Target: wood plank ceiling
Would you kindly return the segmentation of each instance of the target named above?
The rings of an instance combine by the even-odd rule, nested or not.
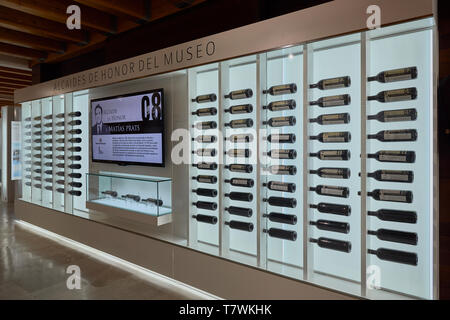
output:
[[[124,32],[141,25],[167,16],[189,7],[196,5],[207,0],[60,0],[0,0],[0,55],[26,59],[30,68],[36,64],[57,62],[76,56],[100,45],[111,36]],[[12,68],[0,67],[0,105],[12,104],[13,90],[31,85],[31,72]],[[81,30],[69,30],[65,24],[69,16],[66,12],[68,7],[73,4],[79,5],[81,13]]]

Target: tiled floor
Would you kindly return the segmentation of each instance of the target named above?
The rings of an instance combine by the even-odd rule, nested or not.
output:
[[[185,292],[177,292],[171,287],[163,283],[157,284],[143,279],[133,274],[97,260],[85,254],[59,244],[54,241],[38,235],[14,224],[13,205],[0,204],[0,299],[169,299],[195,299],[199,297],[189,295]],[[76,265],[80,267],[81,273],[81,289],[69,290],[65,284],[70,274],[65,273],[69,265]]]

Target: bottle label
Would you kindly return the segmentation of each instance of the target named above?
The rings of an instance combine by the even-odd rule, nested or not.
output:
[[[280,183],[276,183],[272,182],[270,185],[270,189],[272,190],[281,191],[289,191],[288,184]]]
[[[247,98],[246,92],[248,91],[245,89],[242,90],[239,90],[231,92],[230,95],[232,99],[236,99]]]
[[[233,114],[249,113],[249,109],[247,105],[242,105],[238,106],[233,106],[230,108],[230,112]]]
[[[384,134],[384,139],[387,140],[411,140],[412,138],[412,134],[408,132],[400,132],[390,131],[386,131]]]
[[[199,163],[197,166],[198,169],[209,169],[211,167],[210,164],[206,163]]]
[[[412,120],[412,116],[409,111],[399,110],[397,111],[388,111],[384,112],[384,118],[385,122],[400,121],[410,121]]]
[[[411,100],[412,98],[411,92],[409,90],[405,89],[401,89],[397,90],[394,90],[385,92],[384,94],[385,102],[393,102],[407,100]]]
[[[402,162],[406,162],[407,159],[406,156],[400,155],[384,154],[380,154],[379,159],[381,161],[387,161]]]
[[[273,92],[274,95],[278,95],[286,93],[291,93],[291,86],[289,85],[280,85],[272,88]]]
[[[345,105],[345,101],[343,97],[344,96],[331,96],[329,97],[324,97],[322,102],[323,106],[327,107],[332,106],[341,106]]]
[[[412,76],[410,68],[403,68],[405,69],[400,69],[388,71],[384,72],[385,82],[387,83],[397,81],[409,80],[412,79]]]
[[[321,160],[341,160],[343,159],[342,155],[342,151],[321,151],[319,155]]]
[[[342,78],[333,78],[335,79],[331,79],[323,80],[323,88],[326,89],[344,88],[345,86],[344,79]]]
[[[343,171],[340,169],[322,169],[321,171],[321,175],[319,175],[323,178],[332,178],[330,179],[337,178],[343,178]]]
[[[198,182],[202,182],[207,183],[212,182],[212,178],[207,176],[198,176]]]
[[[380,200],[387,201],[402,202],[406,202],[406,200],[407,200],[405,195],[402,195],[400,191],[396,192],[398,193],[394,195],[392,191],[388,192],[390,193],[380,192]]]
[[[234,185],[248,185],[248,180],[244,179],[241,179],[235,178],[231,180],[231,183]]]
[[[396,174],[384,173],[386,174],[381,174],[381,178],[382,180],[391,181],[408,181],[408,175],[404,174]]]
[[[324,133],[323,136],[323,141],[326,142],[345,142],[345,138],[342,133],[336,132],[332,132],[334,133]]]
[[[333,195],[342,196],[343,194],[343,189],[336,188],[328,186],[327,186],[320,188],[320,193],[326,195]]]

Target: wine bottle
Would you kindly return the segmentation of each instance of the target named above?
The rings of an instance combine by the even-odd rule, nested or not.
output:
[[[75,188],[80,188],[82,187],[82,183],[80,182],[69,182],[68,185]]]
[[[74,196],[81,196],[82,192],[81,191],[71,190],[67,192],[69,193],[67,194]]]
[[[100,193],[104,194],[114,197],[114,198],[118,196],[118,193],[116,191],[112,191],[108,190],[107,191],[103,191]]]
[[[241,119],[237,120],[233,120],[228,123],[224,123],[225,127],[238,128],[248,128],[253,126],[253,120],[251,119]]]
[[[53,183],[53,178],[45,178],[44,181],[49,183]]]
[[[57,147],[56,149],[57,151],[61,151],[64,152],[65,150],[65,148],[63,147]]]
[[[367,176],[375,179],[379,181],[393,182],[397,182],[412,183],[414,180],[414,173],[411,171],[389,170],[377,170],[377,171],[370,173],[367,174]]]
[[[213,116],[217,114],[217,109],[214,107],[210,107],[212,108],[203,108],[196,110],[197,111],[191,113],[192,115],[196,115],[200,117],[205,116]]]
[[[296,198],[273,197],[268,197],[270,198],[263,198],[263,202],[267,202],[272,206],[282,207],[291,208],[295,208],[297,204]]]
[[[82,157],[78,155],[73,155],[75,156],[69,156],[68,159],[74,161],[81,161]],[[61,156],[58,156],[56,157],[59,159],[58,157],[59,157]],[[64,159],[64,156],[62,156],[63,157],[62,160]]]
[[[417,118],[417,113],[416,109],[404,109],[400,110],[396,110],[382,111],[378,113],[375,115],[370,115],[368,116],[368,120],[376,120],[380,122],[390,122],[411,121],[415,121]]]
[[[65,181],[63,180],[57,180],[56,183],[61,185],[65,185]]]
[[[36,124],[32,127],[35,128],[41,128],[41,124]]]
[[[414,163],[416,158],[415,152],[413,151],[380,151],[374,154],[368,154],[367,157],[375,159],[381,162],[393,162],[410,163]]]
[[[141,199],[142,202],[146,203],[150,203],[155,205],[156,206],[161,206],[163,205],[163,201],[161,199],[147,198],[145,199]]]
[[[45,186],[45,190],[52,191],[53,191],[53,187],[51,186]]]
[[[193,180],[195,180],[200,183],[206,183],[213,184],[217,183],[217,177],[215,176],[203,175],[199,175],[195,177],[192,177]]]
[[[244,222],[231,220],[232,221],[226,222],[224,224],[229,226],[232,229],[234,229],[248,232],[252,232],[254,228],[254,225],[251,223]]]
[[[228,94],[223,97],[228,98],[232,100],[249,98],[253,96],[253,91],[250,89],[242,89],[244,90],[240,90],[232,91]]]
[[[242,157],[249,158],[251,155],[251,153],[249,149],[229,149],[229,150],[225,152],[225,154],[231,157],[236,157],[234,158]]]
[[[296,150],[292,149],[274,149],[267,152],[263,152],[263,155],[268,156],[275,159],[296,159],[297,155],[297,154]]]
[[[412,87],[412,88],[385,91],[379,92],[377,95],[368,97],[368,100],[371,101],[375,100],[382,103],[397,102],[403,101],[414,100],[417,98],[418,93],[416,88]]]
[[[65,138],[58,138],[60,139],[56,139],[56,142],[62,144],[60,143],[65,143]]]
[[[52,135],[53,134],[53,130],[47,130],[49,131],[45,131],[44,134],[47,135]]]
[[[293,110],[296,108],[296,104],[295,100],[291,100],[285,100],[272,102],[267,105],[262,107],[265,110],[269,110],[273,112],[289,110]]]
[[[345,106],[350,104],[351,102],[351,96],[347,94],[343,94],[345,95],[339,95],[319,98],[317,101],[313,101],[309,102],[309,105],[312,106],[316,105],[323,108],[330,107]]]
[[[310,124],[311,123],[317,123],[321,125],[331,125],[344,124],[348,124],[350,121],[350,115],[347,113],[341,113],[339,114],[331,114],[321,115],[318,117],[313,119],[309,119]]]
[[[342,252],[349,253],[351,252],[351,243],[346,241],[338,240],[323,237],[319,237],[321,238],[315,239],[311,238],[309,239],[311,243],[316,243],[319,247],[328,249]]]
[[[279,223],[292,225],[296,225],[297,221],[297,217],[294,215],[290,214],[286,214],[280,213],[272,212],[268,214],[263,214],[263,217],[268,219],[273,222]]]
[[[403,68],[385,71],[378,73],[376,76],[372,77],[368,77],[368,81],[377,81],[381,83],[387,83],[400,81],[416,79],[418,75],[417,67],[409,67],[407,68]]]
[[[36,143],[40,144],[42,141],[42,139],[34,139],[33,142]]]
[[[297,173],[297,169],[295,166],[291,165],[275,165],[267,167],[269,168],[266,170],[272,174],[277,175],[294,175]]]
[[[51,162],[46,162],[44,165],[44,166],[49,167],[51,168],[53,165],[53,163]]]
[[[416,233],[410,232],[406,232],[394,230],[384,229],[378,229],[377,231],[369,230],[368,229],[368,234],[376,236],[379,239],[385,241],[413,245],[417,245],[418,241],[418,237]]]
[[[77,111],[73,112],[71,112],[67,115],[70,117],[79,117],[81,116],[81,112]]]
[[[26,187],[27,186],[31,186],[32,185],[31,182],[25,182]]]
[[[199,143],[213,143],[217,140],[216,136],[212,135],[201,135],[191,139],[193,140],[191,141],[195,141]]]
[[[27,117],[26,116],[25,121],[31,121],[31,117]]]
[[[37,161],[33,162],[33,165],[36,166],[40,166],[41,164],[41,162],[40,161]]]
[[[417,266],[418,262],[418,259],[417,254],[409,252],[402,251],[383,248],[380,248],[376,250],[372,250],[370,249],[368,250],[368,254],[376,255],[380,260],[383,260],[398,263],[410,265],[415,266]]]
[[[53,173],[53,171],[51,170],[47,170],[46,169],[45,174],[50,175],[54,174]]]
[[[248,143],[253,141],[253,135],[251,134],[234,134],[224,140],[228,140],[234,143],[244,142]]]
[[[194,215],[191,217],[195,219],[199,222],[210,224],[216,225],[214,224],[216,224],[218,220],[217,217],[213,216],[198,214]]]
[[[72,138],[67,141],[70,143],[80,143],[82,142],[82,138]]]
[[[252,165],[242,164],[232,164],[230,165],[225,165],[224,168],[227,169],[232,172],[249,173],[250,173],[253,171],[253,167]]]
[[[55,116],[55,117],[59,119],[64,118],[65,117],[65,113],[60,113]]]
[[[214,129],[217,128],[217,123],[214,121],[208,121],[204,122],[199,122],[192,126],[192,127],[197,129],[200,130]]]
[[[350,231],[350,225],[347,223],[334,221],[324,220],[319,220],[315,221],[310,221],[309,224],[317,227],[318,229],[333,232],[348,234]]]
[[[417,222],[417,213],[412,211],[406,211],[387,209],[381,209],[377,211],[369,211],[367,212],[368,216],[373,216],[383,221],[397,222],[402,223],[416,224]]]
[[[81,134],[82,132],[82,130],[80,129],[71,129],[73,130],[69,130],[68,133],[71,134]],[[63,133],[59,133],[61,134],[64,134],[64,132],[62,129]]]
[[[295,134],[271,134],[266,138],[264,139],[271,143],[295,143],[296,139],[296,138]]]
[[[79,152],[83,149],[82,148],[77,146],[78,147],[73,147],[67,148],[68,151],[73,152]]]
[[[194,102],[201,103],[213,102],[217,100],[217,98],[216,94],[207,94],[203,95],[200,95],[190,101]]]
[[[65,122],[63,121],[59,122],[58,123],[57,121],[56,126],[62,127],[60,126],[65,126]]]
[[[343,77],[338,77],[321,80],[317,83],[316,84],[312,84],[308,87],[312,88],[310,89],[317,88],[321,90],[326,90],[333,89],[350,87],[351,83],[351,79],[348,75]]]
[[[293,116],[290,116],[286,117],[280,117],[272,118],[267,121],[263,121],[263,125],[268,125],[272,127],[273,127],[294,126],[296,123],[296,118]]]
[[[263,232],[268,234],[268,235],[272,237],[281,239],[285,240],[296,241],[297,237],[297,235],[296,231],[285,230],[276,228],[271,228],[267,229],[263,229]]]
[[[217,190],[213,189],[200,188],[196,189],[193,189],[192,192],[197,194],[199,196],[212,197],[216,197],[218,193]]]
[[[65,189],[63,188],[58,188],[55,190],[59,193],[65,193]]]
[[[374,135],[368,135],[368,139],[376,139],[382,142],[397,142],[416,141],[418,136],[417,131],[414,129],[405,129],[403,130],[391,130],[381,131]]]
[[[217,209],[217,203],[213,202],[197,201],[198,202],[193,202],[192,205],[200,209],[210,210],[212,211]]]
[[[321,133],[317,136],[310,136],[309,139],[312,140],[317,140],[323,143],[343,143],[350,142],[351,140],[351,133],[349,132],[324,132],[326,133]]]
[[[131,199],[135,201],[135,202],[139,202],[141,198],[140,197],[139,195],[128,194],[120,196],[123,198]]]
[[[317,209],[320,212],[326,214],[330,214],[346,216],[350,216],[351,212],[351,207],[348,205],[335,204],[329,203],[325,203],[321,202],[316,205],[312,204],[308,206],[313,209]]]
[[[273,96],[280,95],[296,93],[297,91],[297,85],[294,83],[290,83],[292,84],[288,84],[273,86],[271,87],[267,90],[263,90],[263,94],[269,94]]]
[[[53,122],[46,122],[48,123],[44,124],[44,127],[49,128],[53,127]]]
[[[250,188],[254,186],[254,180],[252,179],[237,178],[233,178],[231,179],[227,179],[223,182],[231,184],[233,186],[242,187],[246,187]]]
[[[313,191],[320,195],[327,196],[335,197],[348,198],[349,196],[349,189],[346,187],[333,186],[321,185],[317,185],[319,186],[309,188],[310,191]]]
[[[309,173],[312,174],[316,174],[321,177],[323,178],[338,179],[349,179],[350,177],[350,169],[346,168],[320,168],[316,170],[310,170]]]
[[[224,209],[224,210],[228,212],[229,214],[234,215],[245,217],[249,217],[248,218],[252,216],[253,212],[251,208],[245,208],[239,207],[231,206]]]
[[[45,139],[44,142],[50,144],[54,143],[53,142],[53,139]]]
[[[42,188],[42,184],[34,184],[34,187],[40,189]]]
[[[213,163],[201,162],[200,163],[194,164],[192,164],[192,166],[202,170],[217,170],[218,167],[217,163]]]
[[[203,148],[199,149],[195,150],[197,151],[192,151],[192,154],[196,154],[197,156],[204,157],[214,157],[216,154],[216,149],[208,149]]]
[[[252,113],[253,111],[253,106],[250,104],[245,104],[241,105],[232,106],[229,108],[224,110],[224,112],[232,114],[239,114]]]
[[[49,159],[53,159],[53,155],[52,154],[48,154],[44,156],[44,158]]]
[[[406,203],[412,203],[413,201],[413,194],[411,191],[395,190],[376,189],[371,192],[369,192],[366,194],[376,200],[381,201],[399,202]],[[361,192],[358,192],[358,195],[361,195]]]
[[[251,193],[237,192],[231,192],[229,193],[225,193],[224,197],[228,197],[232,200],[239,201],[250,202],[253,200],[253,196]]]
[[[350,159],[351,154],[349,150],[322,150],[317,153],[310,153],[309,156],[312,157],[316,157],[320,159],[321,160],[343,160],[345,161]]]
[[[81,125],[82,123],[82,121],[80,120],[73,120],[69,122],[68,121],[68,126],[72,126]]]
[[[81,169],[82,165],[81,167],[81,164],[71,164],[67,166],[69,169]],[[64,166],[60,167],[63,168],[64,168]]]
[[[263,186],[268,188],[269,190],[276,191],[286,192],[293,193],[296,191],[296,187],[295,183],[291,183],[275,181],[271,181],[267,183],[263,183]]]
[[[33,150],[40,151],[41,149],[41,147],[34,147]]]
[[[42,154],[34,154],[33,157],[36,158],[42,158]]]

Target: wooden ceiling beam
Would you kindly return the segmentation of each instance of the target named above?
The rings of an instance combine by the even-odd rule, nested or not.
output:
[[[6,55],[25,58],[34,59],[41,60],[39,59],[44,59],[47,57],[47,53],[45,52],[33,49],[22,47],[17,46],[4,43],[0,43],[0,53],[2,53]]]
[[[0,90],[5,89],[13,90],[23,88],[27,86],[25,85],[21,85],[5,83],[0,82]]]
[[[144,22],[149,20],[150,14],[150,8],[149,4],[151,0],[88,0],[76,0],[78,3],[115,15],[139,22]]]
[[[57,53],[63,53],[65,50],[65,43],[63,42],[47,38],[37,36],[5,28],[0,27],[0,42],[26,47],[38,50],[42,50],[49,51]]]
[[[32,83],[32,81],[28,80],[13,79],[2,77],[0,75],[0,82],[4,83],[5,82],[9,82],[13,84],[31,85]]]
[[[5,95],[12,95],[13,97],[14,92],[13,90],[9,91],[4,89],[0,89],[0,94]]]
[[[0,71],[0,78],[12,80],[21,80],[23,81],[32,82],[32,76],[30,75],[20,75],[6,72]]]
[[[0,66],[0,71],[6,73],[17,75],[32,76],[32,71],[28,70],[24,70],[15,68],[12,68]]]
[[[6,28],[18,31],[59,40],[63,40],[82,45],[86,45],[89,41],[89,32],[82,30],[69,30],[65,24],[60,23],[15,10],[4,7],[0,7],[0,26]]]
[[[44,4],[42,0],[0,0],[0,5],[29,14],[65,24],[69,15],[66,12],[67,8],[75,2],[68,0],[45,0]],[[95,30],[107,33],[115,33],[115,17],[96,9],[84,5],[80,5],[82,29],[84,26]]]

